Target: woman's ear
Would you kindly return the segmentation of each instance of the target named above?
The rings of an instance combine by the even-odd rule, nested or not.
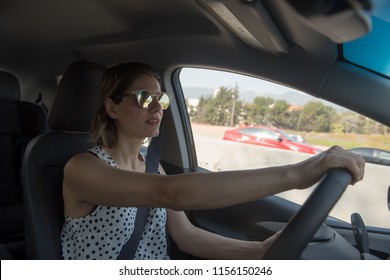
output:
[[[113,119],[117,119],[116,108],[116,107],[114,103],[111,98],[106,98],[105,101],[105,108],[108,115]]]

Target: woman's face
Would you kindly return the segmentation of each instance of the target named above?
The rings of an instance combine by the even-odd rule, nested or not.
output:
[[[141,108],[138,104],[134,94],[124,96],[119,104],[114,104],[110,99],[106,100],[106,108],[107,112],[115,121],[118,133],[118,137],[123,137],[127,139],[132,138],[139,138],[143,140],[147,137],[154,137],[158,135],[160,125],[163,115],[163,111],[160,105],[155,98],[149,106],[148,108]],[[160,93],[161,89],[158,80],[151,75],[144,74],[140,76],[135,80],[130,88],[125,92],[132,92],[136,90],[143,89],[148,91],[151,93]]]

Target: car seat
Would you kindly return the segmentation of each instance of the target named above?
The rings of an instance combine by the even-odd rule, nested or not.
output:
[[[21,241],[24,239],[24,216],[23,207],[21,174],[22,158],[28,142],[36,136],[45,132],[47,127],[47,115],[43,107],[34,103],[21,100],[19,80],[12,74],[4,71],[0,71],[0,243],[5,244],[5,243]]]
[[[63,220],[63,206],[62,189],[63,169],[68,160],[75,155],[92,147],[88,133],[93,118],[98,107],[97,96],[101,80],[107,67],[87,61],[74,61],[66,70],[59,84],[56,98],[49,116],[49,124],[51,131],[34,139],[27,147],[23,161],[23,178],[26,219],[25,227],[26,235],[26,259],[62,259],[61,244],[61,232]]]

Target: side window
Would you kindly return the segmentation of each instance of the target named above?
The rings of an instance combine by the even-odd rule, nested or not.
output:
[[[262,137],[267,138],[274,140],[277,140],[280,136],[279,134],[273,131],[269,130],[263,130],[263,134],[264,136]]]
[[[380,157],[389,158],[390,149],[389,128],[339,106],[318,99],[299,91],[266,81],[232,73],[205,69],[183,68],[180,74],[180,82],[183,88],[194,137],[198,162],[198,166],[216,172],[220,171],[259,168],[295,163],[306,159],[334,145],[338,145],[346,149],[359,153],[360,148],[381,149]],[[390,227],[390,215],[387,206],[387,189],[390,183],[390,163],[378,158],[378,162],[367,162],[365,179],[354,186],[350,186],[330,214],[334,217],[349,222],[352,213],[359,212],[364,219],[367,226]],[[311,192],[310,188],[306,190],[293,190],[278,195],[297,203],[302,204]],[[279,141],[262,140],[258,135],[264,135],[263,131]],[[255,137],[249,137],[245,135],[255,135]]]
[[[390,152],[380,151],[378,153],[378,157],[383,159],[390,160]]]

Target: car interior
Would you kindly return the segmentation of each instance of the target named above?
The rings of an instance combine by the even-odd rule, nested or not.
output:
[[[165,0],[124,1],[120,0],[63,1],[55,0],[16,0],[2,2],[0,10],[0,111],[1,118],[0,186],[0,259],[31,260],[62,259],[60,237],[63,218],[63,205],[61,188],[64,166],[71,157],[93,146],[88,137],[91,122],[98,106],[97,94],[104,71],[109,67],[123,62],[138,61],[149,63],[160,73],[163,90],[173,93],[174,97],[169,109],[164,112],[161,163],[167,175],[194,172],[217,172],[201,166],[196,139],[187,108],[188,101],[180,77],[182,70],[188,68],[218,70],[268,81],[301,91],[315,98],[334,103],[390,127],[389,105],[390,101],[390,40],[381,38],[381,61],[388,61],[387,68],[371,68],[346,58],[344,51],[347,43],[371,34],[378,15],[387,25],[381,32],[390,31],[390,2],[385,0],[296,1],[292,0]],[[344,194],[351,179],[349,173],[342,170],[333,170],[317,185],[303,205],[277,195],[221,209],[185,211],[191,222],[197,226],[222,235],[243,240],[263,240],[280,230],[284,229],[280,237],[266,255],[267,259],[284,259],[319,260],[360,259],[385,260],[390,259],[390,195],[387,166],[380,170],[382,185],[381,204],[385,210],[380,214],[385,222],[380,225],[365,224],[358,214],[348,221],[329,215],[332,209]],[[171,239],[170,254],[172,259],[198,259],[180,251]],[[362,185],[362,189],[368,198],[375,189]],[[369,210],[370,206],[359,201],[360,206]],[[326,192],[331,187],[335,192]],[[210,149],[209,154],[217,153]]]

